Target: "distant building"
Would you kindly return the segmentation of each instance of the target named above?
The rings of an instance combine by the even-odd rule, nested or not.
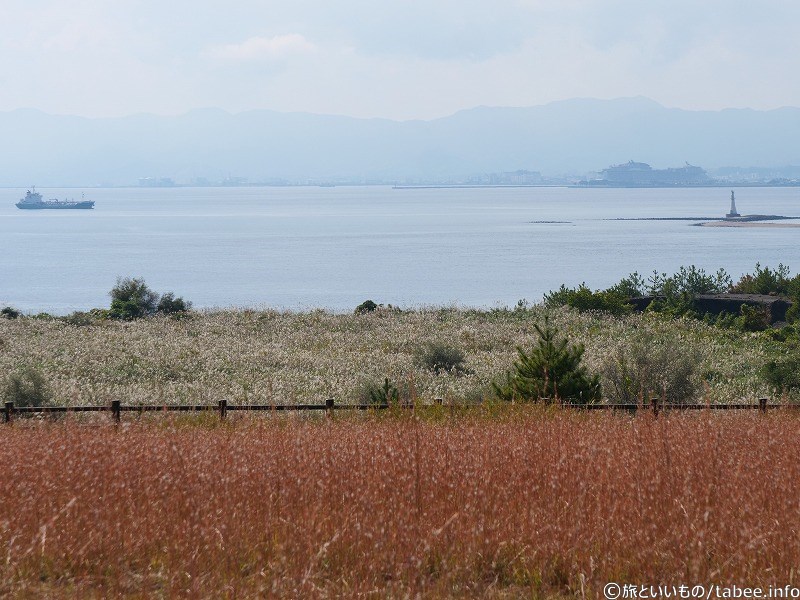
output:
[[[708,183],[710,179],[705,170],[699,167],[688,164],[682,168],[654,169],[647,163],[630,161],[623,164],[611,166],[601,172],[603,181],[611,185],[628,186],[691,185]]]
[[[507,172],[490,174],[487,182],[492,185],[535,185],[543,183],[541,173],[537,171],[521,170]]]
[[[722,182],[736,183],[740,183],[752,185],[756,184],[775,185],[798,185],[800,182],[800,167],[796,166],[787,166],[785,167],[724,167],[713,169],[710,173],[712,177]]]
[[[175,182],[170,178],[165,178],[146,177],[142,178],[139,178],[138,182],[139,186],[144,187],[171,187],[175,186]]]
[[[520,185],[532,185],[541,183],[542,179],[541,173],[537,171],[521,170],[503,173],[502,176],[505,183]]]
[[[246,185],[248,181],[247,178],[241,177],[232,176],[228,176],[222,180],[221,185],[224,186],[234,186],[232,187]]]

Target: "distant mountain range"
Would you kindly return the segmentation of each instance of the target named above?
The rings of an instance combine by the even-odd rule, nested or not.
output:
[[[631,160],[646,162],[658,168],[683,166],[686,162],[709,169],[739,166],[766,168],[800,163],[800,109],[787,107],[774,110],[729,109],[718,111],[692,111],[666,108],[646,98],[627,98],[611,100],[574,99],[528,108],[475,108],[430,121],[398,121],[258,110],[235,114],[216,109],[193,110],[181,116],[136,115],[120,118],[92,118],[52,115],[28,108],[0,113],[0,135],[4,141],[0,154],[0,186],[39,186],[135,185],[141,177],[170,178],[181,184],[201,179],[243,178],[251,182],[325,180],[421,182],[463,179],[482,173],[531,169],[548,176],[570,173],[581,175]]]

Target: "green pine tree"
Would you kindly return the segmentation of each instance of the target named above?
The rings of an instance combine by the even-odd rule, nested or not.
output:
[[[544,326],[534,325],[539,335],[538,344],[528,353],[518,347],[518,360],[514,362],[514,369],[506,374],[506,380],[500,384],[493,383],[494,392],[501,400],[514,401],[535,402],[545,399],[552,401],[558,400],[575,403],[588,403],[597,401],[602,396],[599,375],[589,375],[581,362],[585,349],[583,344],[570,345],[566,337],[560,338],[557,329],[549,324],[549,319],[545,317]]]

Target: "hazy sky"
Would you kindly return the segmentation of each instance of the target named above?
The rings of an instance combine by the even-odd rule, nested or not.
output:
[[[529,106],[572,97],[647,96],[668,106],[695,109],[733,107],[772,108],[800,103],[800,1],[789,0],[197,0],[0,0],[0,110],[29,107],[55,113],[106,116],[146,112],[174,114],[201,107],[218,107],[234,112],[258,108],[402,119],[436,117],[478,105]]]

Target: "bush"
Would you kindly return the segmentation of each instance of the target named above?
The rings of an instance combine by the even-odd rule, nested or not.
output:
[[[761,370],[761,374],[765,381],[774,389],[780,392],[790,392],[800,389],[800,354],[794,354],[780,360],[768,362]]]
[[[781,327],[772,327],[765,332],[767,337],[770,339],[787,345],[787,347],[792,346],[797,346],[799,340],[798,337],[798,331],[795,325],[790,325],[786,325]]]
[[[179,297],[176,298],[172,292],[167,292],[160,297],[157,308],[157,312],[163,314],[187,313],[191,308],[191,302],[187,302],[183,298]]]
[[[135,300],[129,300],[125,301],[116,299],[112,301],[108,316],[112,319],[128,321],[134,320],[146,316],[146,314]]]
[[[666,273],[659,274],[656,270],[648,279],[648,294],[653,295],[660,295],[670,299],[693,297],[699,294],[713,294],[726,293],[731,289],[732,283],[731,277],[724,269],[720,269],[713,275],[707,274],[704,269],[693,266],[681,268],[671,276],[667,276]]]
[[[614,315],[623,315],[631,312],[632,306],[627,303],[628,296],[615,291],[593,291],[583,283],[577,288],[568,288],[563,285],[557,291],[545,294],[544,299],[545,306],[552,308],[563,306],[569,306],[582,312],[592,310],[607,312]]]
[[[368,313],[373,312],[379,307],[375,302],[370,299],[368,299],[356,307],[354,311],[355,314],[364,314]]]
[[[787,310],[786,319],[788,323],[794,323],[800,319],[800,293],[792,298],[793,305]]]
[[[123,320],[131,320],[154,314],[157,309],[159,295],[147,286],[142,278],[118,278],[116,284],[109,293],[112,299],[110,314],[111,318]]]
[[[605,291],[611,292],[626,298],[631,298],[644,296],[647,290],[646,283],[644,279],[636,272],[629,275],[613,286]]]
[[[39,371],[32,367],[27,367],[19,372],[11,375],[8,379],[5,387],[4,394],[5,401],[13,402],[15,406],[20,407],[32,406],[36,407],[45,406],[49,404],[51,400],[51,394],[44,378]]]
[[[364,382],[356,392],[356,399],[359,404],[384,405],[389,405],[398,404],[400,401],[401,394],[397,387],[385,377],[383,385],[379,385],[373,382]]]
[[[581,365],[584,347],[581,343],[570,347],[568,338],[560,338],[557,330],[549,325],[549,320],[545,318],[544,326],[534,325],[539,335],[537,346],[527,355],[519,346],[517,350],[519,360],[514,362],[514,370],[506,374],[506,381],[500,384],[493,383],[494,390],[498,398],[507,401],[530,401],[534,402],[544,399],[551,401],[562,400],[578,403],[589,403],[600,399],[601,391],[599,375],[587,375],[585,367]]]
[[[68,324],[78,327],[95,325],[99,321],[107,320],[110,316],[110,311],[105,309],[94,308],[87,312],[76,311],[64,317],[60,317],[60,320]]]
[[[76,311],[66,316],[61,318],[62,321],[70,325],[77,326],[75,327],[89,326],[94,324],[94,319],[90,313],[80,311]]]
[[[792,281],[789,277],[789,268],[783,264],[779,264],[777,268],[773,270],[768,267],[761,268],[760,264],[757,262],[754,274],[746,274],[731,288],[731,292],[736,293],[770,295],[768,294],[789,295]]]
[[[696,352],[669,338],[650,335],[640,335],[628,348],[620,347],[615,354],[607,359],[601,370],[605,384],[604,389],[607,400],[618,403],[637,403],[640,399],[646,401],[653,397],[665,395],[667,401],[674,403],[684,403],[695,399],[699,390],[699,383],[696,376],[696,367],[699,361]]]
[[[738,328],[743,331],[748,332],[764,331],[770,327],[769,316],[765,308],[743,304],[740,308],[740,315],[735,321]]]
[[[427,345],[417,351],[416,360],[417,364],[429,370],[434,371],[437,375],[443,372],[457,374],[456,375],[470,373],[464,364],[466,359],[464,352],[457,348],[441,343],[434,342]]]
[[[688,268],[682,267],[672,276],[654,271],[647,282],[647,293],[664,298],[652,303],[649,309],[673,316],[688,316],[698,318],[704,318],[693,310],[693,302],[696,295],[701,294],[739,293],[744,294],[777,295],[787,297],[793,302],[786,315],[787,322],[794,322],[800,315],[800,275],[790,278],[790,269],[781,263],[774,269],[756,264],[754,273],[743,275],[735,285],[728,274],[722,268],[712,275],[693,266]],[[710,323],[715,323],[723,327],[735,328],[745,331],[760,331],[768,328],[768,321],[762,322],[761,316],[751,309],[744,309],[740,315],[723,319],[705,319]],[[618,284],[619,289],[635,289],[637,280],[634,273],[629,280],[624,280]],[[616,290],[616,286],[606,291]]]
[[[9,306],[7,306],[0,310],[0,315],[5,318],[10,319],[16,319],[21,316],[21,312]]]
[[[172,292],[168,292],[161,296],[147,286],[142,278],[118,278],[116,284],[109,293],[112,299],[111,307],[108,313],[109,318],[123,320],[132,320],[152,315],[158,313],[167,314],[184,313],[191,309],[191,303],[180,297],[176,298]]]

